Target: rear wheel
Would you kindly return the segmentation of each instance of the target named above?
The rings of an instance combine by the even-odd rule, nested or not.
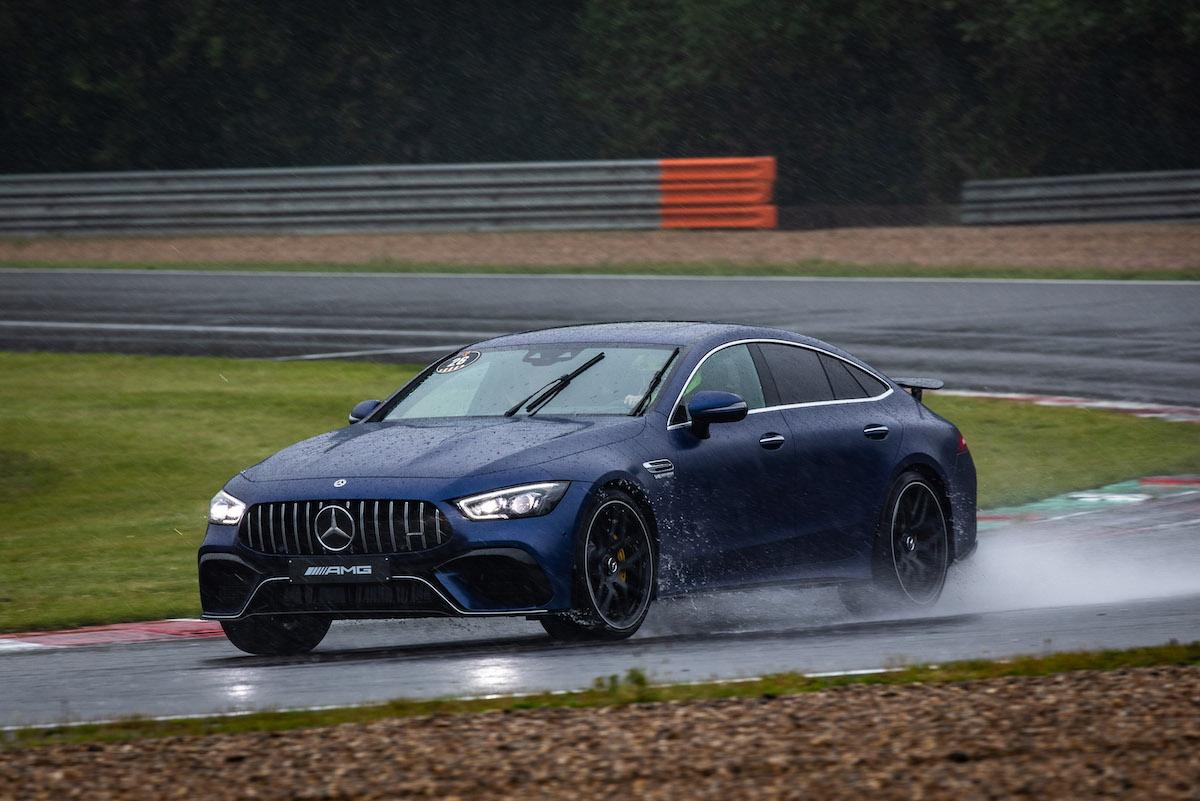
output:
[[[307,615],[256,616],[234,621],[225,621],[221,623],[224,633],[233,645],[244,652],[257,655],[291,655],[310,652],[320,643],[330,628],[331,622],[329,618]]]
[[[875,542],[873,582],[863,585],[842,585],[838,593],[847,609],[855,615],[933,606],[941,596],[949,564],[949,529],[942,503],[936,490],[918,473],[911,471],[901,475],[893,485]]]
[[[637,631],[647,615],[655,583],[656,558],[648,520],[631,496],[618,490],[603,490],[596,498],[577,539],[575,561],[575,609],[569,613],[541,618],[540,622],[550,636],[559,640],[617,640],[627,638]]]

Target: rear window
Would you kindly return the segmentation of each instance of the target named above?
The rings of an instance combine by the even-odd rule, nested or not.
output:
[[[887,388],[885,384],[864,371],[837,358],[824,354],[820,354],[820,359],[830,383],[835,397],[840,400],[874,397],[885,392]]]
[[[833,400],[834,395],[824,369],[821,365],[818,353],[806,348],[776,344],[760,344],[760,351],[776,384],[780,405]]]
[[[843,364],[854,377],[867,393],[867,397],[874,397],[884,393],[888,390],[887,384],[863,370],[852,365]]]

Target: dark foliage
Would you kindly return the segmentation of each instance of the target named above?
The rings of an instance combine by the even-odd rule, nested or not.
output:
[[[22,172],[768,154],[780,157],[782,203],[905,203],[953,199],[964,177],[1200,167],[1200,4],[1193,0],[994,0],[555,0],[369,2],[297,0],[282,4],[225,0],[0,1],[0,172]]]

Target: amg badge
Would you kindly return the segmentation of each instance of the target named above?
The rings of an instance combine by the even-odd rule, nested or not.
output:
[[[334,565],[326,566],[311,566],[306,569],[304,573],[305,576],[320,576],[365,575],[370,575],[372,572],[372,565],[354,565],[350,566]]]
[[[389,582],[391,575],[390,565],[387,557],[363,556],[355,556],[352,563],[343,563],[349,561],[334,557],[301,557],[288,560],[288,578],[295,583],[305,583],[312,584]]]

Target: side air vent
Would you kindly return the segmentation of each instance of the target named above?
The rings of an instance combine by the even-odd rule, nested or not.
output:
[[[643,463],[643,467],[653,476],[657,479],[664,479],[674,477],[674,465],[670,460],[664,459],[659,459]]]

